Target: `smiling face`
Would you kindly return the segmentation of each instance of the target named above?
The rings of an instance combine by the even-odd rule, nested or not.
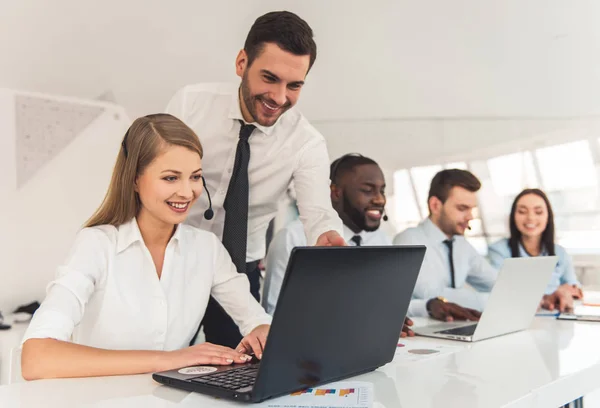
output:
[[[241,108],[244,118],[248,122],[255,122],[263,126],[273,126],[281,115],[297,103],[309,67],[310,55],[296,55],[283,50],[277,45],[273,43],[265,43],[261,52],[249,66],[246,51],[241,50],[236,60],[236,74],[242,78],[240,90]]]
[[[525,194],[520,198],[516,204],[516,209],[514,219],[517,228],[523,237],[534,238],[539,238],[546,229],[548,222],[549,215],[547,206],[543,198],[535,194]]]
[[[201,158],[198,153],[182,146],[166,145],[156,157],[136,179],[136,188],[141,204],[138,219],[145,220],[151,220],[155,223],[172,226],[183,222],[187,216],[190,209],[202,192],[203,185],[202,180]]]
[[[355,166],[352,170],[341,176],[337,186],[332,186],[332,203],[346,226],[347,226],[356,233],[363,231],[375,231],[380,227],[381,219],[386,202],[385,189],[385,180],[382,172],[379,166],[375,164],[364,164]]]

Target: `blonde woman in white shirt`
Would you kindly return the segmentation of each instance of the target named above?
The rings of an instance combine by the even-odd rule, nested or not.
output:
[[[106,196],[101,206],[78,234],[67,261],[58,269],[57,278],[48,286],[46,298],[34,316],[23,340],[22,373],[25,379],[137,374],[205,364],[225,365],[249,361],[251,352],[261,358],[271,319],[251,295],[247,277],[237,272],[227,252],[215,235],[182,223],[203,189],[202,162],[202,147],[196,134],[181,121],[166,113],[137,118],[125,135]],[[236,349],[205,343],[187,347],[204,315],[211,294],[234,319],[245,337]]]

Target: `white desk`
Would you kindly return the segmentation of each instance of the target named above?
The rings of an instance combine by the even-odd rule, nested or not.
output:
[[[398,408],[471,407],[558,407],[600,387],[600,323],[558,321],[547,317],[538,317],[530,330],[470,344],[458,342],[444,343],[462,347],[455,352],[415,362],[395,361],[375,371],[352,379],[373,382],[376,407]],[[188,398],[188,393],[162,386],[154,382],[148,374],[139,376],[57,380],[47,380],[13,384],[0,387],[0,405],[4,407],[45,408],[80,406],[101,407],[204,407],[229,407],[242,405],[197,395]],[[421,342],[426,341],[434,345],[444,340],[417,338]],[[185,403],[193,398],[194,404]]]
[[[7,321],[13,326],[8,330],[4,330],[0,331],[0,385],[6,384],[8,383],[9,375],[8,377],[10,362],[10,352],[13,347],[18,347],[23,337],[28,326],[28,323],[14,323],[8,316]],[[2,405],[0,399],[0,407]]]

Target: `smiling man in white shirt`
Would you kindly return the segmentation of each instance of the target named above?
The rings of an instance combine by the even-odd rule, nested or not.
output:
[[[207,83],[186,86],[177,92],[168,105],[167,112],[180,118],[197,133],[205,149],[204,172],[208,191],[212,192],[212,211],[206,211],[210,204],[203,195],[187,219],[190,224],[213,232],[222,239],[240,273],[246,273],[250,281],[252,294],[259,299],[259,272],[258,263],[265,255],[265,237],[269,222],[276,216],[278,202],[285,194],[290,182],[294,181],[300,216],[309,245],[329,246],[346,244],[341,236],[342,224],[329,199],[328,154],[324,138],[295,107],[306,77],[316,58],[316,48],[311,27],[293,13],[283,11],[264,14],[255,21],[236,60],[236,74],[242,78],[240,85]],[[203,322],[207,342],[234,347],[242,337],[237,328],[212,298]]]
[[[332,163],[330,168],[331,190],[331,202],[343,222],[343,236],[349,246],[382,246],[391,245],[391,240],[380,228],[381,220],[388,220],[384,214],[386,199],[385,192],[386,184],[382,170],[374,160],[359,154],[348,154],[339,158]],[[262,303],[269,314],[273,314],[278,300],[288,262],[293,248],[297,246],[306,246],[307,242],[301,223],[298,219],[290,223],[276,234],[268,250],[266,266],[267,270]],[[403,335],[414,335],[409,328],[412,323],[408,318],[403,329]]]

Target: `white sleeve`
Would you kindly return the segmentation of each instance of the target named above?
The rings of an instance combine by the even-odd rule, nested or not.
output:
[[[289,227],[283,229],[276,234],[271,243],[267,252],[266,267],[266,274],[263,297],[263,305],[268,313],[273,315],[279,296],[292,249],[297,246],[305,245],[306,241],[300,242],[299,237],[295,237],[294,231]],[[305,232],[301,231],[302,235]]]
[[[331,202],[329,174],[329,159],[325,141],[321,139],[307,146],[301,154],[299,160],[298,165],[293,175],[294,186],[296,191],[297,201],[301,221],[304,226],[308,245],[315,245],[319,236],[325,232],[332,230],[337,231],[342,237],[342,222],[337,213],[333,208]]]
[[[185,87],[178,90],[170,100],[165,109],[165,113],[170,114],[185,122],[185,117],[186,111],[185,113],[186,96]]]
[[[96,286],[106,274],[108,253],[110,242],[104,232],[91,228],[86,228],[79,232],[65,264],[58,268],[56,279],[48,285],[46,298],[34,315],[26,332],[22,342],[32,338],[53,338],[58,340],[69,341],[74,329],[79,323],[84,313],[87,302],[95,290]]]
[[[264,324],[271,324],[271,318],[251,294],[248,278],[245,274],[238,273],[227,251],[217,237],[213,235],[213,250],[214,268],[215,268],[211,294],[232,318],[239,328],[242,335],[245,336],[258,326]]]

